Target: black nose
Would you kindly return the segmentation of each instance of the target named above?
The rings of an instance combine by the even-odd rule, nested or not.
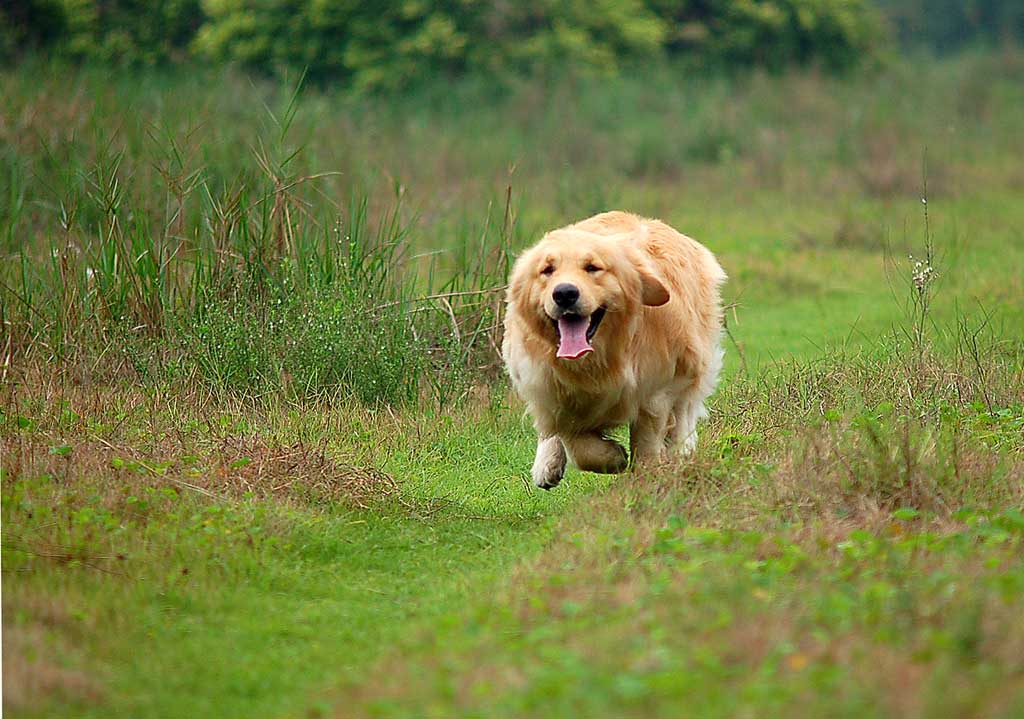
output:
[[[563,283],[558,285],[553,289],[552,296],[556,304],[563,308],[571,307],[579,299],[580,293],[578,288],[574,285],[567,283]]]

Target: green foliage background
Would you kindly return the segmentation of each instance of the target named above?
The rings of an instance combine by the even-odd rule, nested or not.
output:
[[[896,37],[901,44],[911,46],[924,43],[939,52],[950,53],[980,42],[991,44],[1021,43],[1024,38],[1024,4],[1018,0],[877,0],[887,17]]]
[[[269,75],[299,69],[321,84],[342,84],[361,90],[393,90],[415,85],[424,79],[473,73],[499,79],[571,69],[608,75],[627,65],[637,65],[678,57],[702,67],[731,68],[755,65],[772,68],[813,62],[836,72],[872,61],[894,38],[902,47],[924,45],[939,51],[955,51],[969,45],[1020,42],[1024,35],[1024,5],[1014,0],[654,0],[523,0],[404,0],[386,3],[324,0],[23,0],[0,7],[0,59],[11,61],[40,50],[70,59],[120,66],[152,66],[184,61],[234,63]]]
[[[30,48],[45,48],[69,58],[121,65],[156,65],[191,58],[235,63],[261,71],[306,70],[318,82],[344,83],[365,91],[410,86],[425,78],[471,72],[500,77],[549,72],[567,67],[610,75],[624,65],[646,63],[668,57],[683,57],[703,65],[738,66],[755,64],[775,67],[814,61],[834,70],[850,68],[873,56],[886,36],[880,14],[869,0],[574,0],[529,0],[513,3],[490,0],[409,0],[384,4],[331,0],[161,0],[32,0],[4,10],[5,24],[0,34],[0,48],[9,59]]]

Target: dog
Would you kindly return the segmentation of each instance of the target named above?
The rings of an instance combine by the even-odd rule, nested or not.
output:
[[[719,288],[728,278],[709,249],[662,222],[614,210],[550,232],[516,259],[507,290],[502,354],[511,383],[533,417],[538,439],[531,477],[537,486],[550,490],[562,480],[568,459],[581,470],[612,474],[626,471],[631,457],[633,468],[658,465],[674,452],[685,456],[696,448],[698,420],[707,416],[705,402],[715,388],[724,358],[721,343],[723,320]],[[629,424],[630,453],[607,435],[613,428]]]

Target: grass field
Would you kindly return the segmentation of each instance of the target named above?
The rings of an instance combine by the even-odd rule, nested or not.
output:
[[[398,98],[361,99],[209,72],[117,77],[31,62],[0,75],[0,312],[2,319],[3,704],[12,717],[397,716],[1015,717],[1024,714],[1024,182],[1018,155],[1024,128],[1024,58],[1010,51],[945,60],[904,60],[874,74],[838,79],[808,73],[738,79],[678,77],[667,70],[603,83],[579,78],[498,90],[473,81]],[[729,274],[727,370],[695,457],[645,476],[606,477],[573,471],[553,493],[530,489],[533,430],[499,373],[500,292],[510,257],[544,230],[610,207],[661,217],[712,248]]]

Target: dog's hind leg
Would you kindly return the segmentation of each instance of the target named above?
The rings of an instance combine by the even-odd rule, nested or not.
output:
[[[625,449],[615,441],[605,438],[597,433],[588,433],[563,438],[564,445],[574,465],[582,470],[600,473],[615,474],[623,472],[628,467],[628,458]]]
[[[531,472],[532,478],[535,485],[544,489],[550,489],[558,485],[564,476],[567,458],[565,449],[560,439],[556,436],[539,437],[535,459]]]
[[[697,431],[697,422],[708,415],[704,405],[702,399],[689,389],[675,404],[672,413],[674,421],[666,439],[669,449],[677,452],[683,456],[689,456],[696,448],[698,436]]]
[[[697,444],[697,425],[700,420],[709,416],[704,402],[715,391],[723,361],[723,351],[719,344],[714,349],[709,362],[697,380],[682,391],[673,404],[671,428],[666,439],[669,448],[676,451],[683,456],[688,456],[695,451]]]

